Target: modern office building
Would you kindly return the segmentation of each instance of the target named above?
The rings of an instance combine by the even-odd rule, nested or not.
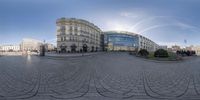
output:
[[[40,49],[41,44],[42,46],[42,42],[38,40],[34,39],[26,38],[22,40],[21,46],[21,50],[24,51],[39,51]]]
[[[109,32],[104,32],[104,42],[105,50],[112,51],[137,51],[141,49],[145,49],[149,51],[154,51],[158,49],[159,47],[159,45],[147,38],[141,35],[135,33],[122,31],[121,32],[119,31],[107,31]]]
[[[80,52],[85,51],[83,52],[92,51],[96,51],[100,50],[101,41],[101,35],[102,31],[96,26],[92,23],[89,22],[85,20],[72,18],[59,18],[61,19],[57,19],[56,23],[57,27],[57,50],[60,52]]]
[[[139,40],[136,35],[137,35],[137,34],[126,32],[122,32],[110,31],[108,32],[104,32],[104,42],[105,50],[110,51],[133,51],[139,47],[139,42],[138,42]]]
[[[4,45],[0,46],[0,51],[11,52],[15,51],[14,52],[20,51],[20,46],[18,45]]]
[[[149,51],[155,51],[160,48],[158,44],[157,44],[153,41],[141,35],[137,34],[137,36],[139,39],[139,51],[141,49],[145,49]]]

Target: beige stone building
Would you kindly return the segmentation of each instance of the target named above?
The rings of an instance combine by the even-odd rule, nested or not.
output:
[[[20,46],[18,45],[3,45],[1,46],[0,47],[0,51],[2,51],[9,52],[7,51],[11,52],[13,51],[17,52],[15,51],[20,51]]]
[[[40,49],[41,44],[42,46],[42,41],[41,41],[34,39],[26,38],[22,40],[21,46],[21,50],[24,51],[39,51]]]
[[[45,51],[52,51],[56,48],[55,47],[54,45],[49,43],[45,43]]]
[[[96,51],[100,50],[100,38],[102,31],[97,26],[92,23],[89,22],[85,20],[72,18],[59,18],[61,19],[57,19],[56,23],[57,27],[57,50],[60,52],[79,52],[86,51],[84,52],[92,51]]]
[[[195,51],[198,56],[200,56],[200,46],[199,45],[197,46],[192,46],[191,49]]]
[[[172,52],[175,52],[181,50],[181,47],[177,45],[173,45],[172,48]]]

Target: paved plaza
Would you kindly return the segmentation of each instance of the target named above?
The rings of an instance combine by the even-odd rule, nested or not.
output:
[[[150,61],[130,55],[126,53],[100,53],[95,55],[81,57],[49,57],[27,56],[20,56],[10,57],[4,56],[0,57],[0,100],[200,100],[200,57],[193,57],[189,59],[183,61],[175,62],[158,62]]]

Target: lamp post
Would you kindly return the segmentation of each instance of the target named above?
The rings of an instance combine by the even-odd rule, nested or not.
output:
[[[88,46],[85,44],[86,40],[84,38],[82,41],[82,56],[84,56],[85,49],[86,49],[88,48],[84,46]]]
[[[43,43],[40,47],[40,56],[45,56],[45,39]]]
[[[80,53],[80,48],[79,44],[80,40],[79,41],[80,33],[78,31],[78,38],[77,36],[78,40],[77,38],[78,44],[78,49]]]
[[[0,58],[3,54],[3,51],[1,49],[0,52]]]
[[[84,56],[84,40],[82,40],[82,56]]]

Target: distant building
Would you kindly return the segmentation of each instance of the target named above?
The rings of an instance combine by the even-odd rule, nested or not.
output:
[[[186,47],[185,50],[192,51],[193,46],[188,46],[190,47]]]
[[[54,45],[49,43],[45,43],[45,50],[48,51],[52,51],[56,48],[55,47]]]
[[[167,45],[160,45],[159,48],[160,49],[168,50]]]
[[[86,51],[84,52],[91,51],[98,51],[100,50],[100,46],[101,42],[100,43],[101,38],[100,38],[102,31],[96,26],[92,23],[89,22],[85,20],[72,18],[61,18],[56,21],[57,29],[57,50],[60,52],[77,52]]]
[[[104,32],[104,45],[106,50],[111,51],[137,51],[141,49],[145,49],[149,51],[154,51],[158,49],[159,47],[160,46],[151,40],[141,35],[134,33],[122,31],[121,32],[115,31],[107,31],[109,32]]]
[[[39,51],[40,49],[41,44],[42,46],[42,42],[38,40],[26,38],[27,39],[23,39],[21,45],[21,50],[24,51]]]
[[[200,55],[200,46],[193,46],[192,49],[193,50],[195,51],[197,55]]]
[[[155,50],[159,49],[159,45],[154,42],[151,40],[143,36],[138,34],[137,36],[139,37],[139,49],[145,49],[149,51],[157,51]]]
[[[0,51],[5,51],[6,52],[11,51],[9,52],[16,51],[14,52],[19,51],[20,51],[20,46],[18,45],[3,45],[1,46],[0,47]]]
[[[167,48],[168,51],[173,52],[172,48]]]
[[[172,52],[175,52],[181,50],[181,47],[177,45],[173,45],[175,46],[172,46]]]

